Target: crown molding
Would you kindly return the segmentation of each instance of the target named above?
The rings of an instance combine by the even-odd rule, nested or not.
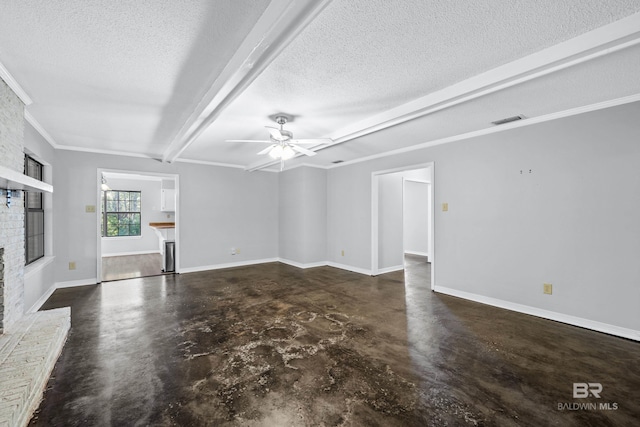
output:
[[[32,115],[29,111],[25,109],[24,113],[24,117],[27,122],[55,149],[59,149],[61,147],[55,140],[44,128]]]
[[[33,102],[31,98],[3,64],[0,60],[0,77],[19,98],[24,104],[26,106],[30,105]]]
[[[129,157],[141,158],[155,160],[159,160],[155,157],[144,154],[128,152],[115,150],[110,150],[89,148],[73,146],[61,145],[57,145],[56,149],[68,151],[80,152],[98,154],[111,155]]]
[[[200,160],[187,159],[181,158],[176,158],[175,162],[195,164],[223,167],[242,169],[245,170],[244,166],[240,165],[233,164],[227,163],[216,162]]]

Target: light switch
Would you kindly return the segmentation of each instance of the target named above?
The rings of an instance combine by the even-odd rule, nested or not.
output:
[[[442,210],[443,212],[447,212],[448,210],[448,203],[442,203]]]

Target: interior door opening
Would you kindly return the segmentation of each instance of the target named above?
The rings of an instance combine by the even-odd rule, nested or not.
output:
[[[431,262],[431,285],[433,289],[435,276],[434,219],[433,211],[434,205],[434,168],[433,163],[424,164],[391,170],[374,172],[372,176],[372,275],[404,269],[405,257],[411,258],[412,262]]]
[[[98,207],[97,211],[98,229],[97,262],[98,282],[119,280],[173,273],[177,271],[178,203],[178,175],[98,169]]]

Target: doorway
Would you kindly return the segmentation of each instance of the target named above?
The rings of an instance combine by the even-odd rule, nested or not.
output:
[[[403,269],[406,255],[414,261],[419,259],[423,262],[431,262],[431,289],[435,283],[434,192],[434,163],[428,163],[372,173],[372,224],[371,235],[372,249],[371,254],[372,276]]]
[[[98,282],[119,280],[173,273],[177,271],[178,229],[178,176],[173,174],[162,174],[105,169],[97,169],[98,185],[97,220],[98,224],[97,267]]]

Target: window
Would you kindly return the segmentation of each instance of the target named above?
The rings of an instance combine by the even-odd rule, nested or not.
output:
[[[141,191],[124,191],[110,190],[108,191],[102,191],[102,237],[109,237],[136,236],[141,236]]]
[[[43,257],[44,257],[44,217],[43,194],[39,192],[25,192],[24,202],[25,204],[25,264],[29,264]],[[27,155],[25,157],[25,175],[43,181],[43,165]]]

